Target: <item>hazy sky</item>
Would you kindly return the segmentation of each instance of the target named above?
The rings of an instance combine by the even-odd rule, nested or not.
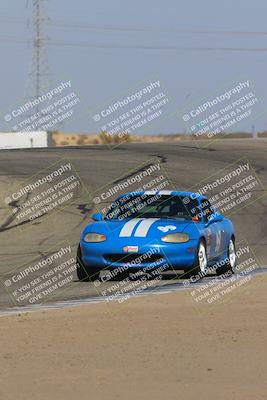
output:
[[[201,99],[242,76],[246,76],[257,89],[263,107],[267,105],[266,78],[267,52],[237,51],[210,51],[171,49],[166,47],[253,48],[266,48],[267,35],[237,35],[203,34],[191,32],[179,32],[179,30],[236,31],[263,32],[266,28],[267,0],[255,0],[251,2],[227,0],[222,1],[204,0],[179,1],[175,0],[100,0],[96,1],[84,0],[69,1],[63,0],[44,0],[45,9],[51,23],[47,28],[47,33],[51,41],[47,55],[51,70],[54,84],[69,78],[81,97],[83,106],[78,115],[65,123],[63,129],[69,131],[95,132],[96,128],[90,114],[102,104],[106,104],[126,93],[132,88],[139,87],[141,82],[149,82],[154,76],[158,77],[164,86],[170,100],[170,106],[165,117],[144,128],[144,133],[171,133],[184,131],[184,124],[181,118],[175,111]],[[32,0],[1,0],[0,5],[1,84],[0,109],[2,115],[23,101],[32,51],[31,47],[32,27],[27,25],[27,20],[31,22]],[[267,129],[267,116],[264,114],[255,121],[256,130]],[[8,127],[2,116],[0,120],[0,129],[7,131]],[[111,45],[111,48],[79,46],[83,44],[100,45]],[[249,131],[254,123],[250,121],[241,128]],[[17,43],[13,40],[29,39],[29,43]],[[159,47],[158,49],[134,48],[135,47]],[[75,42],[75,46],[68,45]],[[113,48],[114,45],[122,48]]]

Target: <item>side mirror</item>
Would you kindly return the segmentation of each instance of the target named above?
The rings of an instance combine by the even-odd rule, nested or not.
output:
[[[223,215],[218,213],[215,213],[211,215],[207,223],[207,225],[210,225],[211,223],[218,222],[222,221],[224,218],[224,216]]]
[[[92,215],[91,218],[95,221],[102,221],[103,219],[103,214],[101,213],[96,213]]]

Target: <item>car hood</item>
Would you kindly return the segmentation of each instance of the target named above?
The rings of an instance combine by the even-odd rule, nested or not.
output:
[[[170,233],[180,233],[185,231],[189,234],[191,238],[196,236],[198,229],[195,225],[199,224],[192,221],[175,219],[165,219],[147,218],[145,219],[139,218],[121,221],[119,220],[99,221],[88,224],[83,233],[82,237],[86,234],[92,232],[104,234],[108,237],[117,238],[158,238]]]

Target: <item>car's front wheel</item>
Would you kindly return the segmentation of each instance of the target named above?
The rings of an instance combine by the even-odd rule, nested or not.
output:
[[[190,271],[186,271],[182,278],[187,279],[194,277],[195,278],[199,278],[199,279],[206,275],[208,271],[208,261],[206,249],[206,244],[204,240],[202,239],[199,243],[196,254],[195,262],[193,267]]]
[[[219,266],[216,271],[217,275],[220,275],[228,273],[232,274],[236,273],[237,258],[236,253],[235,242],[233,237],[232,237],[229,242],[228,247],[228,254],[227,259],[223,260],[225,261],[224,264]]]
[[[90,267],[90,269],[85,266],[82,260],[82,257],[81,248],[79,244],[77,251],[77,256],[76,261],[77,269],[76,267],[77,276],[79,280],[85,282],[94,281],[98,279],[100,275],[100,269],[98,268]]]

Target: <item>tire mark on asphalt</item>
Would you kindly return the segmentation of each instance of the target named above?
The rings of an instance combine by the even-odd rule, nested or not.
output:
[[[155,164],[149,163],[147,163],[142,167],[127,175],[114,181],[113,183],[116,184],[121,182],[135,175],[144,171],[151,166]],[[163,155],[160,155],[156,154],[155,156],[158,158],[160,163],[166,163],[167,161],[167,157]]]
[[[2,224],[0,226],[0,232],[3,231],[19,226],[22,224],[24,224],[30,221],[31,220],[22,221],[24,222],[11,227],[8,226],[15,220],[17,215],[20,211],[23,205],[28,199],[30,197],[30,193],[28,192],[25,199],[20,204],[19,200],[16,200],[12,201],[8,204],[6,205],[16,208],[16,211],[11,213],[11,215],[7,217],[6,221]]]

